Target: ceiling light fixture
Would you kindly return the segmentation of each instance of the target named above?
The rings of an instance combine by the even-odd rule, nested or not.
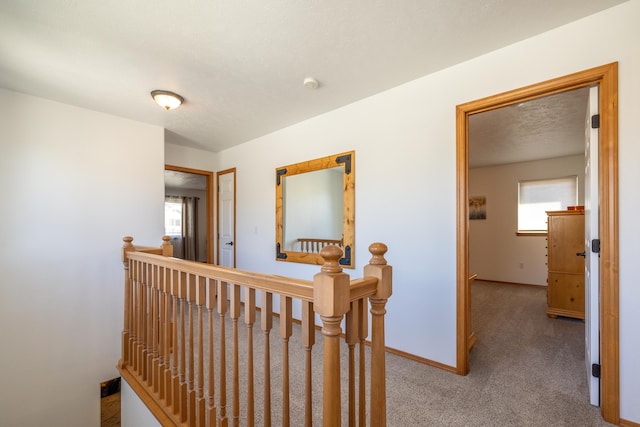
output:
[[[162,90],[151,90],[151,95],[156,102],[162,107],[168,110],[176,108],[181,105],[184,101],[183,97],[173,92]]]

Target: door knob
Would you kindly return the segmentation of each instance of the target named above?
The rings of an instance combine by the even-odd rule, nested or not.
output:
[[[230,242],[224,243],[227,245],[233,246],[233,242],[232,241]]]
[[[576,253],[576,256],[579,256],[586,257],[586,252],[584,251],[582,252],[580,252]]]

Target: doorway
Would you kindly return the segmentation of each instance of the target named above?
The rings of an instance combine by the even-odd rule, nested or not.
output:
[[[218,196],[217,223],[218,246],[217,257],[217,264],[224,267],[235,268],[236,264],[236,229],[235,225],[236,221],[236,168],[231,168],[217,173],[217,192]]]
[[[471,115],[554,94],[588,86],[600,85],[600,149],[598,186],[600,195],[600,219],[599,223],[601,246],[600,294],[601,376],[601,412],[604,419],[615,424],[619,423],[619,313],[618,290],[618,247],[617,196],[618,192],[617,147],[617,63],[613,63],[460,105],[456,109],[457,172],[457,320],[456,345],[457,349],[456,372],[461,375],[469,373],[470,305],[469,281],[468,198],[468,120]]]
[[[213,172],[170,165],[165,165],[165,197],[168,190],[184,190],[181,192],[199,191],[204,194],[204,221],[198,221],[204,224],[204,242],[205,256],[202,258],[208,263],[213,263],[214,256],[213,245]],[[205,183],[202,186],[201,182]]]

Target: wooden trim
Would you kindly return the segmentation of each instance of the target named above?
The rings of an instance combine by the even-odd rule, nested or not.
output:
[[[457,239],[456,262],[457,267],[456,290],[456,310],[457,314],[456,325],[456,368],[455,372],[459,375],[467,375],[469,371],[469,333],[468,326],[470,322],[469,301],[469,286],[468,282],[469,272],[469,249],[468,232],[469,228],[468,209],[469,202],[468,183],[468,112],[460,106],[456,106],[456,142],[457,208],[456,231]]]
[[[547,232],[546,231],[542,232],[543,231],[537,232],[524,232],[518,231],[520,232],[516,232],[516,236],[523,236],[527,237],[536,236],[547,236]]]
[[[601,407],[603,418],[610,423],[618,424],[620,420],[619,317],[619,267],[618,214],[618,63],[613,63],[601,72],[600,89],[600,118],[601,122],[599,150],[599,191],[600,209],[599,230],[601,243],[600,296],[600,318],[601,346],[600,362],[602,367],[601,386]]]
[[[189,168],[165,164],[165,170],[168,170],[193,174],[198,175],[205,176],[206,182],[206,239],[207,263],[212,264],[214,259],[213,240],[213,211],[214,207],[213,200],[213,172],[209,171]]]
[[[506,285],[534,287],[539,288],[546,288],[546,285],[528,284],[524,283],[510,282],[494,280],[490,279],[476,278],[475,281],[478,281],[487,282]]]
[[[640,423],[638,423],[630,421],[624,419],[620,419],[620,421],[619,425],[622,427],[640,427]]]
[[[343,251],[350,250],[349,256],[345,255],[340,265],[344,268],[355,269],[355,152],[353,150],[276,168],[276,183],[283,177],[341,166],[345,168],[343,175],[343,226],[342,247]],[[276,238],[276,251],[281,251],[275,255],[277,261],[324,265],[324,259],[318,253],[289,250],[284,249],[283,198],[283,186],[276,184],[276,198],[275,204],[276,210],[276,228],[275,232]],[[350,156],[349,172],[337,158]]]
[[[456,288],[457,292],[456,361],[456,372],[461,375],[469,373],[468,342],[469,332],[466,325],[470,314],[467,310],[468,260],[468,116],[475,114],[534,99],[583,87],[600,85],[600,121],[599,164],[600,218],[599,222],[601,246],[600,292],[601,380],[601,412],[604,420],[617,425],[620,421],[619,320],[619,291],[618,192],[618,63],[612,63],[463,104],[456,106],[457,192],[457,273]]]
[[[456,373],[456,368],[445,364],[428,359],[417,356],[413,354],[409,353],[393,348],[387,346],[385,349],[387,353],[395,355],[419,363],[437,368],[446,371],[453,373]],[[367,345],[371,345],[369,341],[367,341]]]
[[[216,198],[218,209],[216,212],[216,228],[217,232],[215,240],[216,244],[216,264],[219,265],[220,263],[219,237],[220,223],[220,217],[219,213],[220,203],[219,199],[220,195],[220,176],[225,174],[234,173],[234,196],[233,194],[234,202],[234,223],[233,221],[234,227],[233,234],[234,232],[234,238],[233,255],[234,263],[233,267],[236,268],[236,245],[235,243],[236,237],[236,180],[237,176],[236,171],[236,167],[217,172],[216,177]]]

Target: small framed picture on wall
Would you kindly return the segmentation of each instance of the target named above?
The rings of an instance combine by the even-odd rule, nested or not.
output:
[[[476,196],[469,198],[469,220],[486,220],[486,196]]]

